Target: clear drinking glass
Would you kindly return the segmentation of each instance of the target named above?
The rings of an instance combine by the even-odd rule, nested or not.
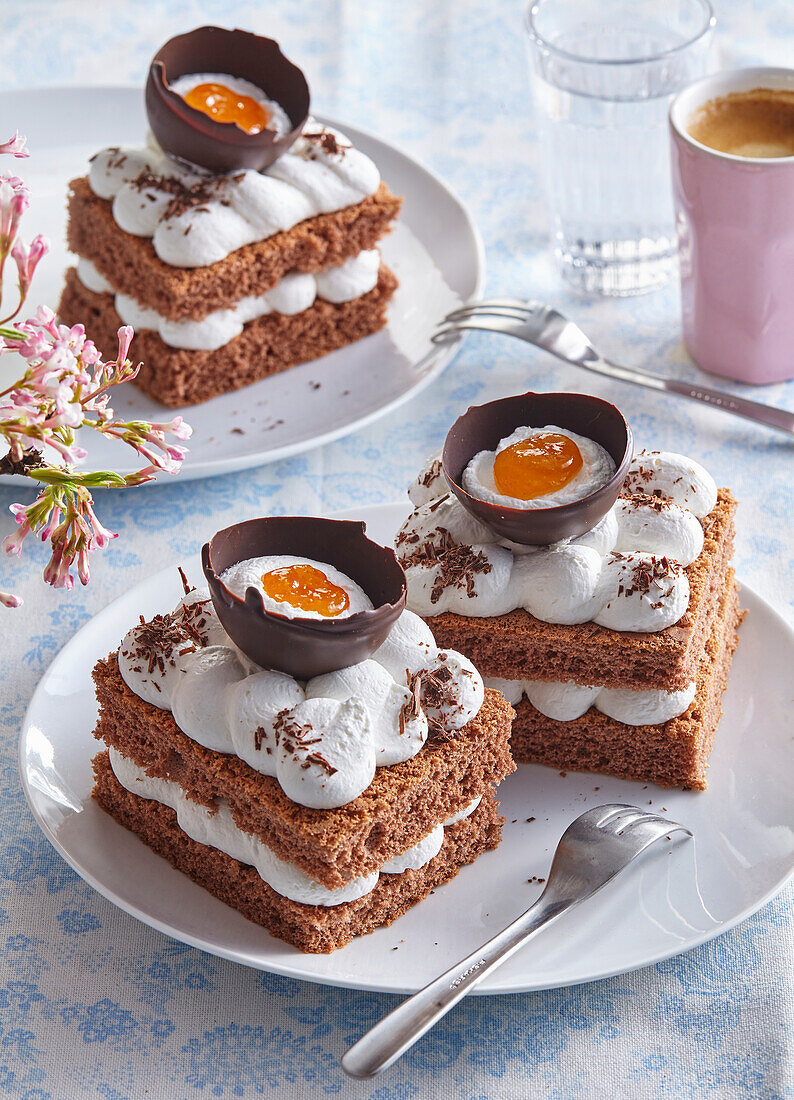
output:
[[[633,295],[663,285],[676,268],[676,241],[670,175],[667,111],[672,95],[705,72],[715,18],[708,0],[535,0],[526,8],[535,97],[555,251],[566,279],[580,289],[611,295]]]

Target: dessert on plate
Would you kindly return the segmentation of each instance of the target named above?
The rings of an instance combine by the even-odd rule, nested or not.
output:
[[[644,450],[633,456],[631,433],[614,406],[582,395],[527,395],[468,410],[449,433],[443,454],[430,459],[408,491],[414,508],[395,543],[408,580],[408,606],[429,624],[437,644],[465,652],[491,686],[500,689],[516,709],[511,744],[515,760],[703,790],[741,616],[732,562],[735,501],[698,462],[680,454]]]
[[[279,518],[246,522],[218,533],[204,549],[203,564],[210,591],[189,587],[172,611],[132,625],[116,650],[94,667],[100,712],[95,736],[107,746],[95,759],[95,798],[105,811],[212,894],[304,952],[327,952],[392,921],[499,841],[502,822],[493,788],[514,768],[508,746],[512,709],[462,654],[438,648],[428,627],[405,607],[405,577],[393,554],[365,538],[362,524],[313,519]]]
[[[244,32],[206,26],[168,41],[152,60],[145,96],[150,129],[145,147],[107,147],[92,156],[88,174],[71,182],[67,242],[79,260],[68,272],[58,312],[66,324],[82,319],[99,348],[111,345],[121,323],[135,326],[133,353],[144,364],[135,382],[143,391],[168,406],[198,403],[327,353],[379,330],[386,322],[386,308],[398,282],[379,256],[378,243],[398,214],[401,202],[381,179],[376,165],[339,131],[321,125],[309,116],[309,90],[302,72],[282,55],[275,41]]]

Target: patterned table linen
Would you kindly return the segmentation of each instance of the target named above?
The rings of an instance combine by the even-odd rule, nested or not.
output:
[[[17,774],[16,745],[22,715],[41,672],[79,626],[128,586],[199,548],[210,531],[260,513],[320,512],[400,498],[420,462],[466,405],[527,388],[588,390],[621,404],[641,445],[692,452],[740,499],[737,573],[793,620],[790,576],[794,552],[791,448],[782,438],[679,401],[589,378],[515,342],[476,334],[442,380],[386,421],[313,453],[253,471],[188,485],[176,483],[100,497],[101,517],[121,538],[96,561],[90,587],[65,596],[45,589],[40,579],[44,548],[28,547],[10,582],[27,600],[22,610],[3,614],[3,673],[0,697],[0,1096],[33,1100],[168,1100],[207,1097],[239,1097],[487,1100],[712,1097],[781,1100],[794,1095],[792,1066],[794,891],[790,888],[746,923],[702,948],[637,973],[570,989],[498,998],[472,998],[462,1003],[388,1075],[373,1083],[346,1081],[337,1063],[344,1046],[396,1002],[388,996],[333,989],[251,971],[171,941],[117,910],[83,883],[49,847],[25,806]],[[153,48],[167,36],[209,20],[272,34],[307,71],[317,109],[393,140],[440,172],[471,206],[488,252],[488,292],[544,298],[570,312],[608,355],[687,378],[697,377],[680,343],[676,287],[632,300],[594,302],[565,291],[548,255],[518,0],[379,0],[272,0],[268,3],[168,0],[158,3],[4,0],[0,86],[142,80]],[[721,0],[719,42],[725,64],[791,63],[794,11],[791,3]],[[794,409],[794,384],[749,393]],[[0,537],[13,528],[7,508],[24,490],[1,486]],[[14,119],[4,119],[0,137],[14,129]]]

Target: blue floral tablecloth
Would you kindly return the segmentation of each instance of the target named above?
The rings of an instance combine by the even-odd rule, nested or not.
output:
[[[424,455],[439,444],[449,423],[471,402],[529,388],[587,388],[621,403],[641,444],[693,452],[740,498],[737,572],[792,620],[792,451],[780,437],[640,390],[596,383],[517,343],[477,335],[439,382],[391,418],[317,452],[253,471],[188,485],[176,483],[101,498],[101,516],[122,538],[97,559],[90,587],[65,596],[42,585],[43,548],[30,547],[8,583],[26,597],[23,609],[3,614],[0,729],[0,1095],[29,1100],[167,1100],[197,1097],[360,1097],[372,1100],[448,1097],[463,1100],[513,1100],[532,1097],[744,1097],[771,1100],[793,1096],[792,888],[741,926],[696,951],[633,974],[571,989],[465,1001],[385,1078],[364,1084],[344,1079],[337,1060],[346,1044],[396,1002],[388,996],[324,988],[245,969],[173,942],[115,909],[80,880],[53,851],[35,826],[20,791],[15,750],[22,715],[41,672],[74,631],[112,598],[171,559],[194,553],[213,529],[264,512],[323,511],[400,498]],[[523,44],[521,3],[503,0],[271,0],[269,4],[165,0],[157,5],[117,0],[3,0],[0,86],[141,81],[154,47],[170,35],[210,20],[273,35],[307,69],[317,109],[392,139],[442,174],[471,206],[487,245],[489,291],[544,297],[571,312],[609,355],[689,378],[697,374],[680,345],[676,287],[632,300],[592,302],[566,292],[548,255]],[[718,44],[726,64],[791,62],[794,8],[787,0],[770,3],[717,0]],[[25,492],[0,486],[0,537],[12,529],[7,507]],[[776,386],[757,396],[794,408],[794,387]],[[14,129],[14,119],[1,119],[0,138]]]

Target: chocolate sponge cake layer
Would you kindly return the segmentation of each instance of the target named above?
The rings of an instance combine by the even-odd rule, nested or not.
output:
[[[175,812],[165,805],[133,795],[120,785],[111,769],[107,752],[102,752],[94,760],[95,779],[94,798],[106,812],[200,886],[276,936],[305,952],[326,953],[341,947],[355,937],[391,923],[436,888],[454,877],[460,868],[499,843],[502,822],[493,793],[487,790],[477,810],[469,817],[445,829],[445,839],[439,853],[425,867],[393,875],[381,874],[373,891],[358,900],[331,907],[303,905],[279,895],[263,881],[255,869],[188,837],[179,827]]]
[[[373,249],[398,215],[402,202],[382,182],[375,194],[350,207],[304,220],[292,228],[245,246],[209,266],[193,268],[179,268],[165,263],[157,255],[151,240],[124,232],[114,220],[111,202],[94,195],[86,176],[71,182],[67,236],[69,250],[90,261],[118,292],[124,293],[170,320],[200,320],[213,311],[228,308],[243,297],[260,295],[275,286],[287,273],[310,273],[337,266],[365,249]]]
[[[721,701],[737,640],[737,628],[743,616],[739,609],[732,571],[698,672],[696,695],[689,709],[682,715],[663,724],[636,726],[626,725],[591,708],[581,717],[569,722],[556,721],[541,714],[524,698],[517,706],[511,744],[516,760],[523,763],[537,763],[568,770],[595,772],[670,787],[705,789],[709,757],[722,711]]]
[[[268,314],[245,325],[241,334],[216,351],[198,351],[170,347],[152,330],[139,329],[134,336],[130,357],[143,363],[134,383],[147,395],[171,408],[199,403],[223,393],[242,388],[265,377],[326,354],[380,330],[386,323],[386,309],[398,282],[388,268],[381,265],[377,284],[370,292],[338,305],[317,298],[312,306],[296,315]],[[84,323],[88,335],[105,355],[113,355],[117,342],[116,332],[123,322],[116,311],[112,293],[96,293],[84,287],[73,268],[68,270],[58,312],[64,324]]]
[[[697,559],[686,570],[690,586],[689,608],[679,622],[657,633],[637,633],[603,628],[592,622],[575,625],[562,625],[543,622],[522,609],[501,616],[476,618],[447,613],[425,619],[439,646],[460,651],[470,658],[483,676],[509,679],[570,680],[581,684],[640,689],[678,690],[693,682],[727,585],[726,579],[733,550],[735,501],[728,489],[720,489],[715,509],[703,520],[705,546]]]
[[[454,738],[444,742],[428,742],[414,758],[378,771],[369,787],[352,802],[333,810],[313,810],[290,801],[275,778],[258,773],[237,756],[206,749],[180,731],[170,713],[140,699],[125,684],[119,672],[115,654],[97,664],[93,674],[101,713],[94,736],[128,757],[154,777],[175,781],[197,802],[213,807],[217,799],[225,799],[238,828],[257,836],[281,858],[290,861],[326,887],[335,888],[372,871],[421,840],[435,826],[451,817],[515,769],[508,745],[513,712],[500,693],[488,689],[480,712]]]

